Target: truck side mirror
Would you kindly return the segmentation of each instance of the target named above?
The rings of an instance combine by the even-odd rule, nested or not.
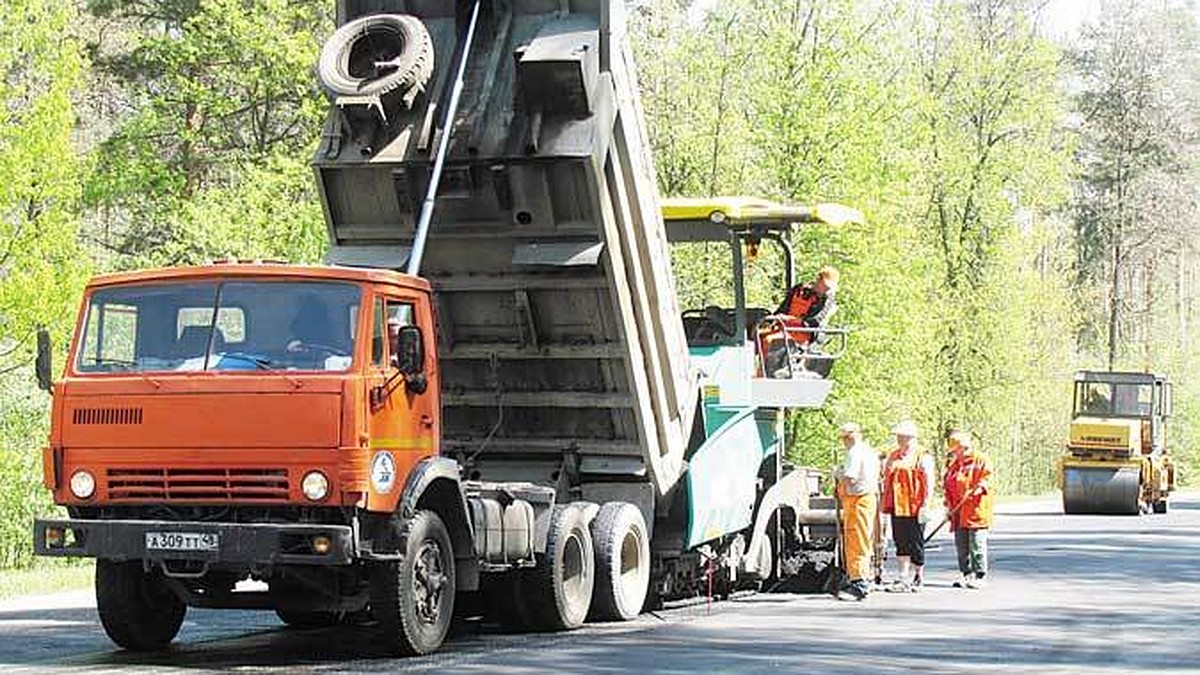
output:
[[[48,392],[52,391],[53,384],[52,379],[52,360],[51,341],[49,333],[45,328],[39,328],[37,332],[37,351],[35,365],[35,371],[39,387]]]
[[[400,371],[405,377],[407,387],[416,393],[423,393],[427,385],[427,379],[424,372],[424,362],[425,358],[422,333],[419,327],[410,325],[401,327],[397,341],[399,346],[397,356],[397,364]]]

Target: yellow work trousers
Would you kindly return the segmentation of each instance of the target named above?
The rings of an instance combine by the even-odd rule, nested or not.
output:
[[[855,495],[848,495],[843,492],[840,503],[842,520],[842,537],[845,560],[846,572],[851,580],[870,579],[872,575],[871,568],[871,559],[873,548],[873,530],[877,507],[877,498],[875,494]]]

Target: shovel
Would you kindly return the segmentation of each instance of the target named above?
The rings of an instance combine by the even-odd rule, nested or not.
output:
[[[835,503],[836,527],[834,560],[830,568],[830,572],[824,587],[825,592],[836,597],[847,581],[844,569],[843,554],[842,528],[840,498],[835,491]]]
[[[935,529],[926,536],[923,543],[927,544],[944,526],[948,524],[955,514],[980,491],[980,487],[976,486],[963,497],[946,515],[938,524]]]

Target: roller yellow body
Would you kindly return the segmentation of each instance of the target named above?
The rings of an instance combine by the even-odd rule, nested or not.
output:
[[[1063,494],[1064,511],[1069,514],[1136,514],[1151,510],[1160,514],[1167,510],[1167,497],[1174,487],[1174,466],[1167,452],[1165,423],[1171,412],[1171,386],[1163,377],[1145,373],[1083,372],[1076,376],[1074,413],[1066,453],[1060,463],[1060,484]]]

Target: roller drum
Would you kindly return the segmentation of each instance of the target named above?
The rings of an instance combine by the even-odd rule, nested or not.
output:
[[[1136,466],[1092,467],[1065,466],[1063,470],[1063,501],[1065,514],[1120,514],[1135,515],[1139,513],[1140,469]]]

